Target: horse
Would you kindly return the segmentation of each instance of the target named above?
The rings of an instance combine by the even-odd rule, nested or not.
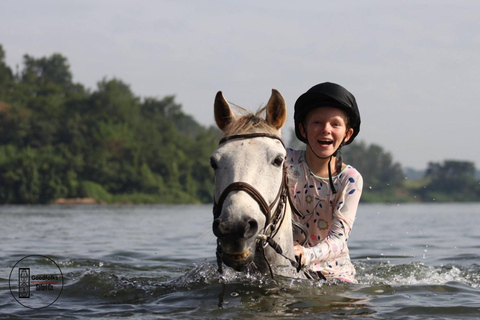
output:
[[[272,89],[272,93],[265,107],[255,114],[251,113],[241,116],[236,116],[220,90],[216,95],[214,105],[214,115],[217,126],[224,133],[216,151],[211,155],[210,162],[215,174],[215,184],[213,214],[214,218],[212,226],[213,232],[217,239],[217,248],[216,253],[219,272],[223,272],[222,263],[238,271],[256,270],[262,273],[268,273],[287,277],[304,278],[293,252],[292,210],[290,205],[287,180],[287,169],[285,165],[286,149],[281,137],[281,129],[286,122],[287,112],[285,100],[278,90]],[[265,112],[265,119],[261,116]]]

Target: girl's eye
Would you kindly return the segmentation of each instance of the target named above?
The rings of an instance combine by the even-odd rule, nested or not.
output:
[[[219,169],[218,168],[218,166],[216,162],[213,158],[210,158],[210,166],[215,170]]]
[[[274,159],[273,164],[273,165],[279,167],[283,164],[284,158],[285,157],[279,156],[278,156]]]

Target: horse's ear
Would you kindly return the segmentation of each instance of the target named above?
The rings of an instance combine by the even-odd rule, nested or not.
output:
[[[215,120],[218,127],[223,131],[224,129],[235,117],[230,107],[230,106],[224,97],[221,91],[219,91],[216,95],[214,105],[214,110]]]
[[[266,122],[270,125],[279,130],[285,124],[287,117],[287,110],[286,103],[283,97],[280,92],[275,89],[272,89],[272,94],[267,104],[266,109]]]

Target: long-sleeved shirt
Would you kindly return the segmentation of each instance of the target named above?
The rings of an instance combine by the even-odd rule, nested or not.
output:
[[[286,163],[289,170],[289,186],[294,206],[301,213],[301,217],[294,218],[309,230],[309,238],[303,247],[306,260],[306,266],[313,271],[319,271],[328,279],[336,279],[348,282],[355,283],[355,269],[350,260],[349,251],[347,243],[355,218],[362,191],[363,181],[361,174],[354,168],[348,164],[338,175],[332,177],[337,194],[333,194],[330,187],[329,178],[319,177],[312,173],[305,159],[305,151],[299,150],[287,149]],[[294,232],[294,240],[298,242],[305,238],[302,233]]]

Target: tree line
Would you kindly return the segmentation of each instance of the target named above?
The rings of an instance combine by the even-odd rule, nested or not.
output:
[[[357,143],[353,142],[345,151],[345,158],[361,172],[364,179],[364,186],[362,200],[366,202],[387,202],[391,203],[408,202],[475,202],[480,200],[480,183],[474,163],[469,161],[447,160],[441,162],[429,162],[422,178],[409,180],[400,164],[394,161],[390,153],[384,151],[381,147],[374,144],[368,145],[361,141]]]
[[[0,203],[47,203],[59,198],[74,198],[91,197],[103,202],[164,203],[210,202],[213,188],[213,180],[208,159],[215,148],[219,135],[217,130],[201,126],[190,116],[185,114],[173,96],[167,96],[162,99],[149,97],[142,99],[134,95],[128,85],[117,79],[101,80],[94,91],[86,89],[83,85],[73,82],[69,64],[66,58],[59,54],[37,59],[28,55],[24,56],[22,69],[15,74],[5,63],[5,52],[0,45]]]
[[[214,177],[208,159],[217,146],[220,133],[216,127],[204,127],[182,111],[182,107],[172,95],[160,99],[152,97],[141,98],[135,95],[127,84],[118,79],[102,79],[94,90],[85,88],[82,84],[74,83],[68,60],[60,54],[40,58],[24,55],[22,68],[14,72],[5,62],[5,52],[0,44],[0,204],[43,204],[61,198],[93,198],[100,202],[155,203],[212,203]],[[423,178],[411,181],[405,179],[404,171],[382,147],[361,142],[353,143],[343,151],[345,162],[353,164],[364,176],[363,202],[443,201],[478,201],[480,197],[480,186],[473,163],[466,161],[446,161],[442,163],[430,163]]]

